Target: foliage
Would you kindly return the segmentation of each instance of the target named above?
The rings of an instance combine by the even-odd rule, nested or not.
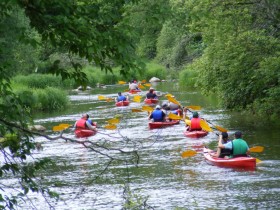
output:
[[[198,73],[197,72],[190,68],[184,68],[181,72],[180,70],[179,77],[179,85],[182,87],[195,87],[198,75]]]

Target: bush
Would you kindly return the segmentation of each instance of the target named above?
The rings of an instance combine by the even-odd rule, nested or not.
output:
[[[44,89],[36,89],[34,93],[38,99],[38,101],[35,106],[35,109],[46,111],[61,110],[68,106],[69,102],[66,92],[63,91],[56,88],[50,87],[48,87]]]
[[[182,87],[194,87],[196,86],[196,82],[198,74],[199,73],[197,73],[191,69],[189,68],[187,68],[183,70],[179,73],[179,86]]]

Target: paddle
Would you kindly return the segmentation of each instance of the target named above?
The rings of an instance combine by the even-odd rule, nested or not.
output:
[[[248,149],[250,150],[248,151],[252,152],[259,153],[263,152],[264,148],[265,147],[259,146],[255,146]]]
[[[136,102],[140,103],[141,101],[142,96],[138,95],[136,95],[135,97],[134,95],[133,101]]]
[[[98,96],[98,100],[106,100],[108,102],[115,100],[112,98],[108,98],[104,96],[100,95]]]
[[[142,84],[138,84],[138,87],[141,89],[145,89],[145,88]]]
[[[112,130],[116,129],[118,127],[114,124],[108,124],[104,126],[105,129]]]
[[[141,109],[134,109],[133,107],[132,112],[143,112],[143,110]]]
[[[197,153],[196,151],[192,150],[187,150],[183,152],[182,151],[181,157],[183,158],[195,156]]]
[[[117,83],[122,85],[127,83],[124,81],[117,81],[119,82]]]
[[[201,119],[200,120],[200,125],[202,129],[208,132],[212,132],[213,130],[212,129],[205,120]]]
[[[152,112],[154,109],[152,107],[148,106],[142,106],[142,110],[145,111]]]
[[[197,110],[201,110],[201,107],[200,106],[196,106],[192,105],[193,106],[187,106],[183,107],[180,103],[181,102],[179,102],[170,94],[166,94],[168,95],[165,95],[169,101],[180,106],[180,107],[187,108],[189,110],[190,109]]]
[[[120,121],[120,119],[116,118],[114,118],[107,121],[109,124],[118,124]]]
[[[151,87],[151,84],[147,83],[145,84],[144,85],[144,86],[149,87]]]
[[[169,113],[168,116],[169,119],[176,120],[182,120],[182,117],[177,115],[173,113]]]

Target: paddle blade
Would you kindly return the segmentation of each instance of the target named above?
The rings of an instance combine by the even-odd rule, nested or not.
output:
[[[169,113],[168,116],[169,119],[176,120],[180,120],[183,119],[179,116],[175,114],[171,113]]]
[[[106,102],[110,102],[114,100],[113,98],[106,98]]]
[[[164,96],[166,97],[168,96],[173,97],[173,95],[169,93]]]
[[[106,97],[101,95],[99,95],[98,98],[98,100],[106,100]]]
[[[117,83],[122,85],[127,83],[124,81],[117,81],[119,82]]]
[[[222,127],[215,125],[215,128],[221,132],[227,132],[228,130]]]
[[[142,80],[141,83],[146,83],[146,80]]]
[[[105,125],[104,128],[110,130],[114,130],[118,127],[116,125],[112,124],[107,124],[109,125]]]
[[[197,154],[197,152],[193,150],[187,150],[183,152],[182,152],[181,156],[182,158],[191,157]]]
[[[136,95],[135,97],[134,95],[133,101],[138,103],[142,102],[141,101],[142,96],[138,95]]]
[[[256,158],[256,163],[258,163],[262,162],[260,159]]]
[[[185,122],[189,127],[191,124],[191,120],[186,119]]]
[[[143,112],[143,110],[139,109],[132,109],[132,112]]]
[[[140,84],[137,86],[141,89],[142,89],[146,88],[141,84]]]
[[[252,152],[258,153],[263,152],[264,148],[265,147],[260,146],[256,146],[251,148],[250,147],[249,151]]]
[[[148,106],[142,106],[142,110],[145,111],[152,112],[154,109],[152,107]]]
[[[144,86],[149,87],[151,87],[151,84],[150,83],[146,83],[145,85],[144,83]]]
[[[208,132],[212,132],[213,131],[211,127],[210,127],[206,121],[201,119],[200,121],[200,125],[202,129]]]
[[[70,124],[59,124],[60,127],[64,127],[67,128],[71,126]]]
[[[55,126],[51,129],[56,132],[56,131],[60,131],[65,130],[65,127],[63,126]]]
[[[108,123],[111,124],[118,124],[120,121],[120,119],[116,118],[115,118],[108,120]]]
[[[176,100],[176,99],[171,96],[166,96],[169,101],[180,106],[182,105]]]
[[[188,109],[197,110],[201,110],[201,106],[197,106],[191,105],[193,106],[187,106]]]

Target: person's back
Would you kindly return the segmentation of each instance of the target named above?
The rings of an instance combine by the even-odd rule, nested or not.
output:
[[[121,101],[125,101],[128,99],[119,92],[118,94],[117,101],[117,102]]]
[[[190,131],[198,130],[202,130],[202,129],[200,125],[200,119],[197,112],[193,112],[193,116],[191,120],[190,129]]]
[[[165,113],[161,110],[159,109],[162,108],[158,105],[157,105],[155,110],[153,111],[149,117],[149,119],[153,119],[155,123],[156,122],[163,122],[165,119]]]
[[[138,90],[139,88],[138,89],[138,84],[134,82],[133,82],[129,84],[129,89],[132,90]]]
[[[235,157],[247,156],[248,146],[247,142],[240,138],[236,139],[235,138],[232,142],[233,146],[232,154],[234,158]]]

